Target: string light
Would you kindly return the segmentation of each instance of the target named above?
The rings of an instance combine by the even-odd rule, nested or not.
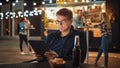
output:
[[[86,2],[91,2],[88,0],[86,0]]]
[[[9,0],[6,0],[6,2],[9,2]]]
[[[43,14],[42,13],[42,9],[40,10],[39,11],[36,7],[35,9],[31,11],[25,10],[25,12],[20,11],[16,12],[12,12],[8,11],[4,13],[1,12],[0,15],[0,19],[3,19],[5,16],[6,19],[11,18],[12,19],[13,18],[17,18],[25,16],[27,17],[30,16],[34,16],[35,14],[35,16]]]
[[[34,7],[36,4],[36,2],[33,2]]]
[[[2,5],[1,1],[0,3],[0,7]]]
[[[27,3],[22,4],[25,6],[27,6]]]
[[[8,19],[8,17],[5,18]]]
[[[20,1],[16,0],[16,4],[17,3]]]
[[[42,9],[40,10],[39,8],[39,11],[36,7],[34,10],[29,11],[27,10],[23,12],[22,11],[14,12],[15,11],[11,12],[9,11],[3,12],[5,13],[0,12],[0,19],[6,18],[7,19],[12,18],[10,19],[15,18],[17,18],[25,16],[29,17],[28,16],[41,15],[43,10]],[[22,2],[18,0],[14,0],[16,1],[11,3],[13,7],[14,6],[17,6],[17,3]],[[34,6],[37,5],[36,1],[35,3],[34,1],[32,5]],[[23,6],[27,6],[27,2],[26,4],[24,1]],[[4,3],[0,2],[0,6],[4,5],[2,4]],[[11,0],[7,0],[5,1],[9,3],[10,1]],[[50,0],[49,3],[52,3],[52,0]],[[44,4],[45,4],[45,0],[44,2],[41,3]]]
[[[1,11],[0,16],[1,18],[0,19],[2,19],[4,15],[3,14]]]
[[[38,10],[38,13],[41,15],[42,14],[42,10]]]
[[[78,0],[75,0],[75,2],[78,2]]]
[[[42,4],[44,5],[45,3],[43,0]]]
[[[25,16],[31,16],[38,15],[42,14],[42,11],[45,11],[45,8],[43,8],[40,10],[39,11],[36,7],[34,10],[30,11],[27,10],[23,12],[22,11],[14,12],[9,12],[9,11],[2,13],[1,11],[0,15],[0,19],[7,18],[5,19],[12,18],[17,18]],[[15,0],[15,3],[12,3],[12,6],[16,6],[18,2],[21,2],[19,0]],[[46,0],[44,0],[43,2],[42,0],[42,5],[43,5],[47,3]],[[80,0],[83,2],[90,2],[90,0]],[[101,7],[102,9],[106,9],[105,8],[104,6],[106,5],[102,4]],[[36,1],[35,3],[34,1],[32,5],[34,6],[37,5]],[[86,6],[85,5],[84,10],[87,11],[88,7]],[[27,6],[27,2],[26,4],[24,1],[23,6]],[[50,0],[47,2],[51,3],[54,1],[52,0]],[[0,8],[3,4],[2,1],[1,3],[0,1]],[[94,5],[93,4],[92,9],[94,9],[96,5]],[[73,1],[78,2],[78,0],[75,0]],[[6,0],[6,2],[9,2],[9,0]],[[67,2],[64,2],[64,4],[67,4]],[[102,10],[103,12],[106,10]],[[59,0],[58,0],[56,1],[61,1]],[[97,0],[93,0],[95,1]],[[21,4],[21,6],[22,6],[22,5]]]
[[[18,16],[15,17],[18,18]]]
[[[33,12],[34,12],[34,15],[39,15],[38,12],[37,8],[35,8]]]
[[[64,4],[67,4],[67,2],[64,2]]]
[[[85,0],[82,0],[82,2],[85,2]]]
[[[15,3],[12,3],[13,6],[15,6]]]
[[[24,13],[24,16],[28,17],[29,11],[27,9]]]
[[[88,6],[84,6],[84,10],[87,11],[88,11]]]
[[[52,3],[52,0],[49,0],[49,3]]]
[[[19,17],[23,14],[22,11],[18,11],[18,15]]]

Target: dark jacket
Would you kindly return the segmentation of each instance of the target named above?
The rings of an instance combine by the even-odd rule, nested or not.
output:
[[[86,56],[86,48],[87,50],[86,41],[86,34],[84,32],[75,30],[72,28],[71,27],[71,32],[66,36],[65,37],[61,37],[61,32],[59,30],[55,32],[49,34],[46,40],[48,41],[46,41],[49,48],[54,51],[58,53],[59,57],[63,58],[65,60],[72,60],[72,50],[74,46],[74,41],[75,35],[79,35],[80,39],[80,43],[81,55],[81,60],[82,58],[81,63],[85,62],[84,61]]]

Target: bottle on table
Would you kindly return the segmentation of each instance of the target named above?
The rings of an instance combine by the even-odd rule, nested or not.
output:
[[[72,54],[72,59],[73,67],[75,68],[79,68],[81,63],[80,60],[81,62],[81,53],[80,46],[79,35],[76,35],[75,38],[74,42],[74,46]]]

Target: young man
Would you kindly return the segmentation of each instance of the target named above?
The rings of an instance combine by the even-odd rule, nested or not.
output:
[[[84,33],[73,29],[72,22],[73,16],[72,11],[66,8],[63,8],[59,10],[56,14],[57,18],[56,22],[58,25],[58,29],[60,29],[55,32],[51,33],[47,36],[46,43],[47,41],[47,46],[49,47],[50,51],[45,52],[45,56],[50,59],[50,58],[59,57],[63,58],[65,60],[72,60],[72,52],[74,45],[74,41],[75,35],[79,35],[80,39],[80,43],[81,55],[81,63],[83,63],[85,59],[86,55],[86,48],[87,50],[86,41],[85,35]]]

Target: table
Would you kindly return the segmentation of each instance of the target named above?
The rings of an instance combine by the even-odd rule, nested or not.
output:
[[[25,63],[11,64],[0,64],[0,68],[51,68],[50,64],[47,62],[42,62],[38,63]],[[65,66],[65,68],[73,68],[71,62],[67,62]],[[83,66],[80,68],[86,68],[87,67],[88,68],[88,66],[89,65],[85,64],[80,66]]]

